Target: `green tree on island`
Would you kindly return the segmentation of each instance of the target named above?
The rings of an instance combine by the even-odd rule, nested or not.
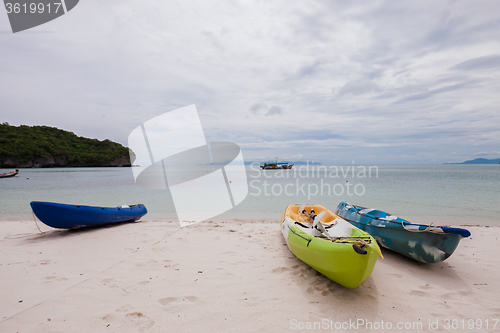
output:
[[[47,126],[30,126],[24,125],[12,126],[5,122],[0,125],[0,166],[13,167],[20,164],[45,167],[50,166],[78,166],[87,167],[110,166],[130,166],[129,149],[107,139],[102,141],[78,136],[71,132]]]

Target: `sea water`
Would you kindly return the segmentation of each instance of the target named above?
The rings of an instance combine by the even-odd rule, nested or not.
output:
[[[279,221],[284,208],[290,204],[320,204],[334,211],[339,202],[344,201],[355,205],[382,210],[416,223],[440,225],[500,225],[500,165],[305,165],[297,165],[289,170],[261,170],[258,165],[247,165],[246,169],[248,189],[248,195],[239,205],[212,219],[216,220],[233,219],[250,220],[259,219]],[[52,168],[48,169],[21,169],[17,177],[0,179],[0,221],[31,220],[33,216],[29,203],[33,201],[48,201],[75,204],[113,207],[125,204],[144,203],[148,209],[148,213],[143,219],[149,221],[166,220],[177,221],[177,215],[169,189],[147,189],[136,186],[131,168]],[[210,167],[200,166],[194,168],[203,168],[210,172]],[[10,171],[3,169],[0,173]]]

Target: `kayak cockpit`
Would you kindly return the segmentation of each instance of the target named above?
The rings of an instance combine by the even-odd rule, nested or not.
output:
[[[352,288],[359,286],[371,273],[378,258],[381,254],[377,243],[369,234],[355,227],[326,208],[319,205],[304,204],[302,205],[289,205],[282,214],[281,227],[282,233],[291,251],[300,259],[322,274],[345,287]]]
[[[361,238],[367,238],[369,243],[371,237],[367,237],[366,233],[351,224],[321,205],[302,205],[291,205],[286,208],[284,216],[288,216],[295,227],[302,231],[315,237],[335,241],[341,241],[346,239]]]

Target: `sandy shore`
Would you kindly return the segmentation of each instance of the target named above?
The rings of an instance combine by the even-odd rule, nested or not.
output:
[[[445,262],[436,264],[421,264],[384,249],[385,260],[379,259],[371,276],[357,289],[346,289],[324,277],[296,258],[288,249],[281,235],[278,222],[252,221],[205,222],[180,229],[176,222],[145,222],[73,231],[52,230],[40,236],[33,222],[0,222],[0,332],[215,332],[380,331],[428,332],[433,331],[464,331],[475,332],[500,331],[500,323],[493,329],[496,319],[500,319],[499,236],[500,227],[467,227],[472,233],[471,238],[462,240],[456,252]],[[473,330],[468,329],[469,319],[475,319]],[[453,319],[460,329],[452,329]]]

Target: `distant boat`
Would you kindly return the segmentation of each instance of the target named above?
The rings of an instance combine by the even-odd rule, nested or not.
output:
[[[273,170],[286,169],[290,169],[292,168],[294,164],[288,164],[288,162],[270,162],[268,163],[264,163],[264,165],[260,165],[261,169],[266,170]]]
[[[95,226],[105,224],[130,221],[130,222],[138,220],[147,213],[147,209],[143,204],[131,205],[125,205],[117,207],[105,207],[78,205],[74,205],[48,202],[32,201],[30,204],[33,211],[37,218],[45,224],[53,228],[66,229]]]
[[[0,178],[4,178],[13,177],[17,175],[18,175],[19,171],[19,169],[14,170],[16,171],[7,172],[9,173],[4,173],[0,174]]]
[[[442,226],[437,226],[418,224],[412,223],[408,221],[379,210],[365,208],[340,202],[335,213],[355,226],[371,234],[378,242],[382,246],[418,261],[426,263],[436,263],[444,261],[454,252],[458,245],[460,240],[470,236],[470,232],[466,229]]]

